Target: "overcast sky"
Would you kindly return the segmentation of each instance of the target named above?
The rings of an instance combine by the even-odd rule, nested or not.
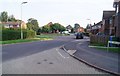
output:
[[[50,22],[57,23],[59,23],[65,26],[70,25],[74,26],[75,23],[79,23],[82,27],[86,27],[87,24],[91,21],[86,19],[91,19],[92,25],[94,22],[96,23],[102,20],[103,9],[104,10],[114,10],[113,5],[113,1],[115,0],[0,0],[0,12],[5,11],[7,11],[9,16],[13,14],[17,19],[21,19],[21,4],[23,1],[27,1],[29,3],[22,5],[23,9],[22,13],[22,21],[23,19],[26,23],[29,18],[34,18],[38,20],[39,24],[39,26],[42,26]]]

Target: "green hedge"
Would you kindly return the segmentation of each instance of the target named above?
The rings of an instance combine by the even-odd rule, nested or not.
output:
[[[2,39],[3,41],[8,40],[14,40],[22,38],[21,37],[21,30],[19,29],[3,29],[2,32]],[[23,30],[23,37],[24,39],[29,38],[34,38],[35,36],[35,32],[30,30]]]

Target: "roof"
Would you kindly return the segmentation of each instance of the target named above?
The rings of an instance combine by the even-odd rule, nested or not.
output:
[[[119,1],[120,3],[120,0],[114,0],[113,5],[114,9],[116,6],[116,4],[117,6]]]
[[[102,23],[102,21],[99,22],[92,26],[92,27],[101,25]]]
[[[119,2],[120,0],[114,0],[114,2]]]
[[[108,19],[114,15],[115,13],[115,11],[103,11],[103,19]]]
[[[22,22],[18,21],[16,22],[0,22],[3,24],[7,24],[14,25],[18,25]],[[23,20],[22,23],[25,23]]]

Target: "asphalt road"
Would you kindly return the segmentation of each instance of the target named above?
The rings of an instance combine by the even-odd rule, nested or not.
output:
[[[8,74],[7,76],[10,74],[106,74],[106,73],[99,71],[93,68],[86,65],[87,64],[82,63],[79,61],[70,56],[68,53],[58,47],[56,48],[55,48],[44,51],[28,56],[23,57],[21,58],[15,59],[8,61],[4,62],[2,65],[2,74]]]
[[[71,47],[77,46],[75,44],[71,44],[69,43],[74,42],[76,43],[81,42],[87,39],[75,39],[75,36],[60,36],[55,39],[56,40],[46,41],[40,41],[25,43],[16,44],[8,45],[3,45],[2,48],[2,62],[3,60],[2,67],[2,74],[106,74],[106,73],[99,71],[91,67],[90,67],[83,63],[77,60],[72,57],[67,53],[64,50],[60,49],[60,47],[67,44],[68,45],[72,45]],[[72,49],[74,49],[73,47]]]
[[[2,48],[2,60],[3,62],[6,61],[13,59],[15,59],[26,56],[41,52],[46,50],[61,46],[65,44],[71,42],[69,41],[75,40],[74,37],[75,36],[61,36],[57,37],[55,40],[45,41],[40,41],[25,43],[16,44],[8,45],[3,45]]]

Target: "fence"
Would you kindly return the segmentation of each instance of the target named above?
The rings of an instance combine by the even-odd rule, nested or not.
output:
[[[90,38],[90,43],[94,43],[92,44],[96,43],[94,44],[99,44],[107,46],[108,40],[109,40],[109,36],[103,36],[95,35],[91,35]]]

